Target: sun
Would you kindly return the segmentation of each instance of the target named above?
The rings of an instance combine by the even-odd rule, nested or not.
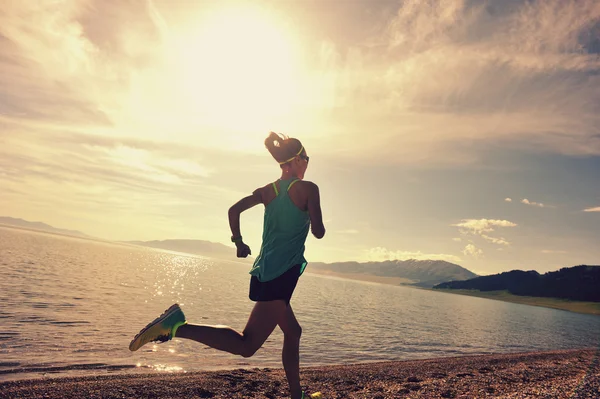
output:
[[[299,96],[301,83],[301,55],[297,39],[283,22],[265,10],[255,7],[238,5],[218,9],[198,20],[196,25],[177,38],[170,53],[172,69],[171,81],[177,86],[178,99],[190,119],[202,125],[235,133],[254,132],[261,137],[276,124],[286,123],[294,112],[295,104],[302,100]],[[257,137],[247,137],[253,141]]]

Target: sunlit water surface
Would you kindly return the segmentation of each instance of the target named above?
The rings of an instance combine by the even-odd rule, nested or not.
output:
[[[117,244],[113,244],[0,227],[0,380],[106,373],[173,372],[238,368],[279,367],[283,336],[278,328],[254,357],[246,359],[211,349],[197,343],[178,339],[159,345],[150,344],[132,354],[127,345],[135,334],[174,302],[180,303],[191,323],[224,324],[242,331],[253,304],[248,298],[249,265]],[[412,359],[477,354],[592,347],[600,345],[600,317],[544,308],[396,286],[362,282],[310,275],[310,264],[306,274],[302,276],[292,300],[292,306],[303,328],[301,355],[302,366]]]

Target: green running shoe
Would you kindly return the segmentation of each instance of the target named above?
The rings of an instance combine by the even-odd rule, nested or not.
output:
[[[177,329],[182,325],[187,324],[184,314],[178,304],[174,304],[160,316],[149,324],[137,334],[131,342],[129,346],[129,351],[136,351],[144,345],[150,342],[156,341],[165,342],[171,340],[175,335]]]

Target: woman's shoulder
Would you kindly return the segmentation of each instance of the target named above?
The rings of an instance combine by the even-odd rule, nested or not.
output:
[[[313,190],[318,189],[318,188],[317,184],[311,181],[304,180],[300,180],[297,184],[300,184],[300,186],[306,188],[304,189]]]
[[[307,199],[315,197],[319,195],[319,188],[314,182],[305,180],[300,180],[293,186],[297,186],[296,190],[298,191],[303,198],[307,200]]]

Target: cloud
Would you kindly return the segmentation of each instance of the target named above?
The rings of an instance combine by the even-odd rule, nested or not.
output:
[[[548,254],[565,254],[569,252],[562,250],[561,250],[541,250],[541,253]]]
[[[503,238],[497,238],[493,237],[483,234],[481,234],[482,239],[483,238],[487,241],[496,244],[501,245],[505,245],[507,246],[511,244]]]
[[[526,198],[521,200],[521,203],[532,206],[540,207],[542,208],[547,207],[551,207],[545,204],[532,201],[527,200]]]
[[[68,0],[59,2],[42,0],[32,3],[13,3],[5,8],[0,16],[0,52],[3,56],[0,65],[0,84],[3,88],[0,104],[3,116],[23,121],[43,123],[47,125],[80,126],[112,126],[109,109],[114,105],[112,93],[123,93],[125,74],[117,69],[118,65],[109,54],[102,54],[99,49],[86,34],[84,24],[76,17],[89,15],[90,10],[83,1]]]
[[[600,3],[594,0],[567,2],[560,0],[502,2],[451,0],[428,1],[408,0],[403,2],[382,33],[363,45],[347,49],[332,45],[323,55],[323,62],[332,78],[334,113],[358,106],[361,111],[348,115],[352,132],[371,132],[362,139],[343,144],[356,153],[367,143],[379,143],[378,157],[394,152],[397,162],[476,162],[481,155],[480,150],[490,144],[570,155],[600,155],[600,116],[597,105],[600,101],[600,60],[596,52],[598,33],[596,24],[600,16]],[[371,127],[380,126],[375,133]]]
[[[461,242],[462,240],[463,239],[459,237],[455,237],[451,239],[456,242]]]
[[[355,229],[347,229],[345,230],[338,230],[337,233],[342,234],[359,234],[359,231]]]
[[[600,207],[591,207],[593,208],[589,208],[582,210],[585,212],[600,212]]]
[[[402,260],[407,260],[411,259],[420,260],[443,260],[456,263],[461,261],[461,259],[455,255],[445,254],[429,254],[418,251],[392,251],[382,247],[375,247],[365,251],[365,256],[368,261]]]
[[[209,231],[222,224],[221,210],[225,205],[246,194],[233,184],[237,179],[227,177],[227,172],[214,166],[225,155],[193,147],[181,148],[176,144],[69,133],[48,135],[32,131],[26,136],[0,134],[0,185],[4,191],[23,194],[0,199],[0,208],[15,215],[22,215],[27,212],[51,224],[53,218],[80,223],[78,228],[99,236],[112,239],[155,238],[170,234],[161,229],[168,228],[175,234],[195,234],[204,229]],[[255,159],[240,156],[248,166],[257,163]],[[245,171],[238,170],[230,174],[252,173],[251,167]],[[203,217],[200,227],[195,221]]]
[[[6,192],[24,192],[50,209],[63,201],[72,209],[82,205],[93,215],[132,215],[142,203],[146,212],[164,216],[209,202],[216,213],[221,203],[238,193],[223,176],[257,171],[256,153],[264,154],[264,130],[255,127],[272,124],[327,152],[330,165],[340,158],[362,161],[401,162],[423,165],[473,163],[481,160],[487,148],[518,148],[572,155],[600,155],[600,61],[597,50],[600,3],[593,0],[566,2],[561,0],[519,1],[405,0],[375,24],[358,23],[340,34],[366,39],[323,41],[324,34],[302,42],[302,62],[294,63],[294,107],[272,95],[269,104],[283,103],[284,112],[276,115],[233,112],[226,118],[214,113],[206,85],[219,90],[205,66],[206,54],[198,50],[198,18],[205,16],[204,2],[88,0],[11,1],[0,14],[0,183]],[[490,235],[494,228],[513,226],[477,221],[460,229],[502,246],[507,240]],[[246,64],[230,65],[217,81],[225,85],[232,76],[245,83]],[[242,89],[239,97],[225,95],[218,102],[244,104],[258,92]],[[285,13],[303,2],[277,2]],[[345,2],[332,2],[328,7],[347,7]],[[261,87],[259,78],[246,88]],[[244,121],[234,129],[229,121]]]
[[[169,149],[168,145],[157,145],[156,143],[131,140],[112,140],[106,137],[97,137],[86,135],[65,134],[54,136],[30,134],[28,139],[17,136],[5,137],[6,148],[0,148],[4,162],[0,162],[4,169],[11,171],[7,176],[17,176],[23,179],[33,175],[42,176],[55,181],[66,181],[86,183],[120,182],[126,187],[161,187],[154,183],[184,184],[198,179],[207,178],[214,174],[214,169],[198,162],[199,154],[191,151],[188,157],[185,152]],[[53,146],[53,142],[58,136],[62,146]]]
[[[472,244],[468,244],[464,249],[462,253],[468,256],[471,256],[475,258],[479,258],[479,257],[483,256],[483,251]]]
[[[484,233],[493,232],[496,227],[516,227],[518,224],[505,220],[481,219],[461,219],[463,220],[459,223],[452,225],[460,228],[461,232],[470,233],[480,235]]]
[[[265,121],[288,128],[318,147],[336,149],[329,156],[372,159],[419,164],[478,163],[488,144],[573,155],[600,155],[600,60],[597,55],[599,3],[593,0],[566,3],[562,0],[497,2],[456,0],[404,1],[391,13],[375,21],[364,19],[352,25],[352,32],[366,39],[361,41],[305,39],[306,59],[293,66],[298,69],[292,80],[298,84],[298,103],[286,108],[297,110],[297,115],[288,119],[264,117],[260,123],[250,117],[240,132],[234,131],[223,117],[211,117],[211,98],[202,97],[209,79],[202,79],[205,63],[188,58],[198,27],[197,17],[205,15],[202,6],[186,2],[175,4],[161,0],[132,2],[88,0],[12,2],[0,16],[0,101],[1,117],[30,126],[35,125],[60,130],[86,127],[79,132],[101,131],[120,136],[169,141],[205,147],[229,145],[239,152],[262,151],[262,130],[255,129]],[[281,2],[281,10],[286,14],[303,5]],[[238,69],[228,69],[232,76],[245,71],[241,62]],[[309,110],[314,118],[303,118]],[[241,99],[253,93],[242,92]],[[342,129],[338,120],[347,121]]]
[[[451,225],[454,226],[459,227],[459,232],[464,235],[468,235],[479,236],[488,242],[495,244],[507,246],[511,244],[504,238],[493,237],[488,234],[494,232],[497,227],[516,227],[518,224],[505,220],[483,219],[464,219],[459,223]],[[474,245],[471,244],[466,247],[475,249]]]
[[[512,199],[507,197],[507,199],[506,197],[504,201],[507,202],[512,202]]]

